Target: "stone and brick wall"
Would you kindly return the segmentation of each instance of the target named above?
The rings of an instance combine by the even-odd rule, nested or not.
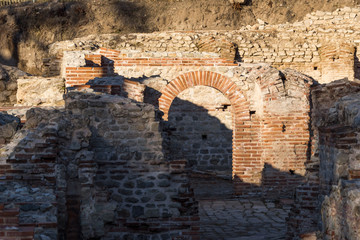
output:
[[[65,110],[48,110],[37,108],[28,111],[25,126],[15,136],[12,142],[1,149],[0,210],[2,234],[14,236],[14,239],[42,239],[47,237],[51,239],[64,238],[72,239],[85,238],[122,239],[133,237],[149,239],[160,237],[164,239],[198,239],[197,206],[189,185],[184,160],[166,162],[163,156],[161,132],[154,107],[144,103],[136,103],[122,97],[89,93],[69,92],[67,96]]]
[[[360,95],[358,90],[357,93],[348,95],[339,99],[330,110],[329,118],[327,120],[319,130],[320,166],[319,174],[320,176],[320,189],[324,200],[321,207],[322,217],[322,237],[326,239],[356,239],[360,237],[359,228],[360,217],[359,213],[360,205],[360,167],[359,163],[360,155],[359,147],[360,105]]]
[[[78,149],[79,165],[75,166],[77,160],[70,160],[68,166],[73,165],[77,169],[80,192],[77,197],[80,201],[80,225],[83,230],[82,235],[87,238],[103,236],[105,238],[124,238],[128,235],[133,235],[137,237],[162,235],[169,239],[183,234],[188,239],[192,234],[196,235],[196,230],[192,231],[192,227],[196,228],[196,206],[191,197],[183,162],[178,160],[167,164],[163,156],[161,135],[153,106],[140,103],[135,104],[128,100],[116,97],[93,97],[76,93],[70,93],[66,103],[66,108],[78,117],[86,115],[89,120],[89,130],[81,129],[75,132],[79,137],[72,142],[69,149]],[[75,182],[75,174],[71,180]]]
[[[185,158],[197,170],[228,170],[232,167],[232,174],[238,184],[236,190],[239,194],[246,189],[255,189],[266,192],[274,188],[276,193],[290,194],[302,180],[305,173],[304,164],[308,156],[310,136],[308,131],[309,117],[309,88],[312,82],[309,78],[289,70],[282,73],[265,65],[242,64],[223,58],[217,53],[196,52],[184,54],[167,52],[162,53],[121,51],[101,48],[97,53],[84,55],[87,64],[94,65],[90,67],[66,67],[66,82],[68,86],[75,84],[81,89],[81,84],[102,81],[112,86],[121,85],[122,79],[146,85],[143,101],[151,103],[159,108],[164,114],[163,118],[166,122],[164,135],[167,141],[169,159]],[[204,97],[202,92],[197,95],[192,94],[190,101],[180,101],[181,95],[186,89],[192,90],[195,86],[213,90],[222,97],[221,103],[198,100]],[[229,149],[231,131],[233,136],[231,152]],[[192,126],[194,117],[198,119],[197,123],[198,127]],[[173,106],[170,112],[173,100],[179,102]],[[83,55],[77,53],[67,55]],[[279,159],[278,152],[282,154]]]
[[[132,51],[131,56],[124,56],[122,64],[132,64],[124,61],[137,57],[139,53],[150,52],[156,53],[173,52],[178,53],[177,57],[183,57],[200,52],[213,52],[226,59],[239,61],[247,63],[267,63],[280,69],[292,68],[312,77],[318,82],[323,83],[344,78],[352,80],[359,75],[358,49],[360,42],[357,22],[360,15],[360,8],[344,8],[331,12],[318,12],[307,15],[303,21],[278,25],[268,25],[264,23],[245,27],[235,31],[203,31],[181,32],[167,32],[143,34],[129,34],[125,35],[111,34],[95,36],[90,36],[69,41],[54,43],[50,49],[51,55],[69,57],[67,51],[91,49],[95,46]],[[145,61],[144,64],[159,64],[149,61]],[[62,69],[73,65],[62,64]],[[84,54],[88,54],[91,50],[87,50]]]
[[[37,133],[26,130],[19,130],[8,144],[1,147],[0,155],[0,235],[5,239],[39,239],[44,238],[57,239],[57,201],[55,191],[56,184],[55,175],[56,150],[54,140],[51,135],[51,130],[47,127],[37,130]]]
[[[350,210],[345,207],[351,205],[352,211],[357,207],[358,196],[352,194],[358,191],[356,180],[358,171],[356,162],[357,150],[359,144],[357,130],[359,123],[357,119],[359,106],[359,98],[360,84],[355,82],[344,80],[339,80],[328,84],[324,84],[313,86],[311,91],[312,99],[312,138],[311,157],[306,163],[306,182],[296,189],[295,204],[290,215],[288,236],[315,236],[317,231],[322,228],[322,234],[318,233],[319,239],[339,239],[346,238],[353,239],[356,234],[350,232],[352,227],[347,228],[344,224],[355,224],[354,219],[345,219],[346,212]],[[340,211],[345,214],[339,214]],[[323,214],[322,220],[321,213]]]

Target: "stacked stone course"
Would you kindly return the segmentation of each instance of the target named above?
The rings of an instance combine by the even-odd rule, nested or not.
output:
[[[66,85],[89,83],[96,73],[102,71],[112,85],[121,84],[121,78],[130,79],[135,83],[144,83],[146,88],[162,94],[159,100],[150,95],[150,99],[144,97],[144,102],[150,102],[157,106],[157,100],[159,108],[164,114],[163,119],[167,120],[172,101],[183,91],[197,86],[207,86],[215,89],[222,93],[229,101],[228,105],[233,115],[230,123],[228,118],[225,124],[232,127],[233,133],[233,175],[238,183],[237,191],[240,195],[247,188],[245,184],[254,184],[250,189],[257,188],[267,192],[269,188],[289,194],[301,180],[305,173],[304,163],[307,158],[308,145],[310,137],[308,132],[309,116],[309,88],[311,83],[310,79],[291,71],[285,71],[281,73],[264,65],[242,65],[237,62],[226,60],[216,53],[184,53],[182,57],[172,58],[178,53],[137,53],[100,48],[97,55],[85,55],[86,64],[93,64],[89,59],[95,60],[97,67],[66,67]],[[279,151],[285,153],[280,161],[272,154]],[[194,149],[194,155],[204,155],[205,160],[209,150],[198,152]],[[170,130],[169,135],[177,136],[176,131]],[[278,169],[285,172],[280,175],[273,168]],[[67,56],[81,56],[78,52]],[[123,65],[124,56],[127,56],[127,63]],[[292,141],[287,140],[295,135],[296,139]],[[190,144],[199,145],[194,141],[190,140]],[[197,157],[188,155],[188,157],[196,159]],[[279,136],[275,141],[273,135]],[[169,152],[176,150],[170,147]],[[203,135],[206,139],[206,129]],[[214,56],[209,60],[208,55]],[[213,158],[213,162],[220,162]],[[154,64],[149,64],[150,60]],[[86,71],[86,75],[81,75]],[[112,80],[110,76],[115,76]]]
[[[307,171],[306,178],[306,182],[297,188],[296,193],[294,206],[290,215],[288,234],[291,237],[301,236],[305,238],[310,236],[314,237],[317,235],[318,239],[339,239],[344,238],[355,239],[359,236],[355,234],[345,236],[349,232],[342,223],[350,225],[354,223],[352,219],[348,219],[341,214],[334,214],[338,217],[332,217],[336,205],[339,212],[348,211],[345,207],[347,201],[350,201],[354,210],[358,200],[356,196],[346,195],[347,191],[356,191],[357,182],[346,184],[348,180],[356,179],[356,175],[352,176],[352,174],[357,173],[357,164],[350,163],[349,159],[355,159],[358,146],[357,133],[358,124],[357,119],[359,106],[358,105],[360,87],[359,83],[345,80],[339,80],[328,84],[324,84],[313,86],[311,91],[313,108],[312,111],[312,135],[313,141],[310,160],[306,162]],[[329,201],[329,194],[331,199],[338,197],[341,191],[344,191],[344,203],[338,198],[339,204]],[[322,233],[316,232],[322,228]],[[320,211],[322,212],[322,219],[321,220]]]
[[[359,123],[360,116],[359,107],[359,102],[360,96],[358,90],[357,93],[348,95],[341,98],[329,109],[330,116],[322,125],[319,129],[320,168],[319,172],[320,178],[320,191],[324,200],[322,203],[322,237],[333,239],[356,239],[360,237],[359,228],[359,216],[360,197],[359,193],[360,181],[360,171],[359,160],[360,156],[359,147]],[[358,85],[353,87],[359,88],[360,86]]]
[[[0,188],[3,197],[0,201],[6,210],[2,221],[4,229],[10,229],[13,223],[18,228],[4,233],[19,237],[13,239],[41,239],[47,236],[51,239],[62,238],[77,238],[81,236],[86,239],[97,237],[105,239],[122,239],[130,236],[168,239],[177,237],[181,239],[196,239],[198,228],[196,222],[198,221],[196,203],[189,188],[184,161],[164,162],[161,135],[153,106],[141,103],[135,103],[121,97],[84,93],[69,93],[66,102],[66,111],[34,109],[28,112],[27,121],[23,130],[16,135],[18,142],[13,142],[1,156],[2,175],[1,180],[6,188]],[[12,191],[21,193],[26,197],[15,207],[16,201],[8,194]],[[24,189],[16,190],[11,181],[24,183]],[[25,191],[30,185],[37,200],[33,201],[30,198],[31,194]],[[48,191],[53,198],[42,198],[39,191]],[[51,224],[44,222],[46,214],[53,214],[45,220],[51,220]],[[27,219],[35,222],[27,225]],[[38,228],[47,228],[42,233]],[[27,226],[33,228],[23,228],[23,222]],[[37,214],[38,209],[46,212]]]
[[[328,82],[346,77],[351,81],[359,75],[358,66],[358,53],[359,39],[357,22],[360,15],[360,8],[343,8],[331,13],[319,12],[307,15],[303,21],[292,24],[271,25],[261,24],[250,26],[234,31],[203,31],[181,32],[166,32],[145,34],[141,33],[137,34],[119,35],[111,34],[81,38],[70,41],[56,43],[51,46],[51,54],[56,55],[62,55],[63,51],[80,50],[90,51],[95,46],[101,46],[116,49],[129,50],[133,51],[132,57],[143,56],[143,52],[152,52],[158,54],[157,58],[164,52],[176,52],[176,57],[194,56],[199,52],[213,52],[226,59],[232,60],[235,52],[237,60],[248,63],[255,63],[264,62],[281,69],[292,68],[308,75],[322,83]],[[144,62],[144,64],[162,64],[153,62]],[[132,64],[127,62],[122,64]]]

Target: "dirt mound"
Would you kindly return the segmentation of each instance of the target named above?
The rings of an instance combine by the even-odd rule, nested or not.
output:
[[[360,0],[321,0],[317,1],[305,0],[248,0],[241,4],[233,3],[228,0],[135,0],[131,1],[121,0],[86,0],[82,1],[62,3],[57,1],[37,4],[30,3],[8,6],[0,8],[0,63],[11,65],[17,65],[20,69],[35,74],[43,74],[43,64],[41,60],[46,56],[48,45],[56,41],[71,39],[91,34],[145,32],[176,30],[233,30],[245,25],[251,25],[257,22],[257,19],[273,24],[296,21],[302,19],[306,14],[316,10],[331,11],[344,6],[356,6]]]

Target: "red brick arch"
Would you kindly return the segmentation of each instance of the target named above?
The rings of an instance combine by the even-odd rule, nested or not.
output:
[[[259,140],[259,124],[251,122],[249,111],[249,104],[238,85],[228,78],[218,73],[207,71],[196,71],[183,74],[177,77],[173,80],[162,90],[162,94],[159,100],[159,108],[164,114],[163,119],[168,120],[169,111],[173,100],[183,91],[191,87],[198,86],[208,86],[217,89],[227,97],[230,101],[232,106],[233,120],[233,177],[239,180],[237,185],[235,185],[237,192],[241,192],[246,185],[241,183],[252,183],[259,184],[260,179],[258,177],[257,171],[261,169],[260,162],[261,153],[258,150],[260,145]]]

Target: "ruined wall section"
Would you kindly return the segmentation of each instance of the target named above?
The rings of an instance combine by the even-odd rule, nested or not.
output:
[[[310,95],[309,90],[312,83],[311,79],[293,70],[287,70],[280,72],[274,69],[269,70],[254,74],[252,77],[257,77],[256,82],[260,87],[262,93],[263,111],[261,119],[254,112],[254,122],[258,121],[261,126],[260,130],[262,154],[261,161],[262,159],[263,169],[261,173],[262,187],[266,191],[277,196],[286,195],[293,195],[295,188],[301,183],[305,181],[306,168],[305,165],[309,156],[309,147],[311,136],[309,131],[310,117]]]
[[[88,136],[87,152],[78,152],[79,164],[72,163],[78,170],[80,185],[80,224],[85,238],[96,237],[113,238],[140,237],[160,235],[169,239],[182,234],[196,234],[196,224],[191,223],[196,219],[197,211],[191,197],[183,162],[176,161],[169,164],[165,162],[162,150],[162,139],[159,130],[159,123],[156,119],[154,108],[150,105],[139,103],[135,104],[128,100],[119,97],[83,95],[78,93],[70,93],[66,103],[67,109],[75,116],[85,116],[88,122],[88,129],[83,133],[76,131],[78,142],[71,142],[72,149],[83,147],[82,136]],[[193,232],[190,226],[195,227]]]
[[[297,188],[295,199],[295,205],[290,216],[290,223],[288,231],[289,236],[315,236],[317,231],[321,229],[320,208],[325,196],[330,194],[334,186],[338,185],[340,179],[351,179],[349,162],[351,149],[357,149],[357,131],[353,124],[358,125],[354,120],[358,112],[357,97],[353,94],[360,92],[360,86],[358,83],[344,80],[340,80],[327,84],[316,85],[312,87],[311,94],[312,101],[311,128],[312,141],[311,150],[311,156],[306,163],[306,182]],[[332,239],[342,238],[334,235],[332,237],[329,231],[328,237]],[[356,170],[352,173],[356,174]]]
[[[219,171],[233,169],[233,175],[241,185],[242,181],[252,184],[254,188],[268,192],[272,189],[277,189],[273,192],[281,191],[285,194],[291,194],[292,189],[301,182],[305,173],[305,168],[304,164],[307,158],[310,138],[308,130],[309,118],[309,88],[312,82],[309,78],[291,71],[285,71],[286,75],[265,64],[239,64],[221,57],[218,53],[173,53],[165,52],[161,53],[147,52],[119,51],[101,48],[100,55],[95,54],[86,56],[93,61],[87,63],[101,66],[66,68],[66,81],[68,85],[75,84],[79,86],[90,81],[98,71],[103,71],[103,76],[111,76],[115,78],[107,77],[111,85],[123,78],[146,85],[143,100],[156,106],[161,103],[160,109],[164,112],[164,118],[166,122],[165,130],[167,142],[169,159],[180,159],[184,158],[197,170],[214,170]],[[182,101],[182,106],[174,112],[179,102],[183,91],[196,87],[214,88],[222,96],[223,107],[214,101],[211,105],[201,100],[204,96],[200,93],[187,101]],[[248,101],[237,106],[233,105],[231,98],[244,98]],[[225,134],[230,135],[233,130],[233,152],[227,150],[230,143],[230,137]],[[221,144],[225,146],[226,152],[216,143],[210,141],[220,138],[224,140]],[[226,105],[226,114],[219,114],[220,110]],[[219,75],[221,79],[217,82],[211,79]],[[251,146],[244,147],[248,141],[252,142]],[[240,192],[246,188],[241,187],[235,191]],[[212,132],[219,126],[218,134]],[[297,136],[293,141],[289,140],[293,135]],[[283,153],[280,157],[275,154],[279,152]],[[229,161],[231,152],[233,161]],[[187,125],[180,125],[187,120]],[[106,78],[94,77],[99,80]],[[213,115],[218,118],[207,117]],[[194,117],[200,121],[193,121]],[[229,80],[224,81],[223,76]],[[194,127],[195,122],[199,127]],[[278,137],[275,141],[274,134]],[[185,144],[183,139],[188,139]],[[236,93],[232,94],[236,87]],[[211,115],[209,112],[217,112]],[[199,116],[204,113],[203,117]]]
[[[99,237],[107,239],[134,237],[142,238],[161,237],[167,239],[182,236],[186,239],[196,238],[198,230],[197,206],[188,182],[184,161],[166,162],[163,156],[161,134],[159,130],[159,123],[153,106],[143,103],[136,103],[122,97],[89,93],[69,93],[66,102],[66,110],[61,111],[55,110],[33,109],[27,112],[27,121],[23,129],[17,133],[11,144],[5,145],[1,152],[1,194],[0,211],[1,220],[0,229],[11,229],[2,232],[3,236],[21,236],[25,239],[41,238],[41,234],[51,239],[62,238],[90,238]]]
[[[174,57],[184,57],[186,52],[190,53],[203,52],[213,52],[224,58],[231,59],[247,63],[267,63],[281,69],[292,68],[312,77],[319,82],[324,83],[344,78],[352,80],[359,75],[358,47],[360,43],[358,24],[360,9],[356,8],[343,8],[331,13],[325,12],[317,12],[307,15],[303,21],[292,24],[270,25],[264,23],[246,27],[236,31],[209,31],[179,32],[166,32],[143,34],[137,34],[119,35],[115,34],[99,35],[92,35],[84,38],[55,43],[51,47],[49,52],[53,55],[60,55],[67,58],[63,51],[82,50],[86,52],[99,48],[97,46],[130,51],[134,51],[134,58],[137,52],[176,52],[180,55]],[[67,65],[63,63],[62,74]]]
[[[46,238],[57,239],[57,209],[55,168],[57,152],[57,141],[53,126],[38,126],[38,122],[33,111],[28,113],[29,123],[21,130],[17,131],[9,143],[0,147],[0,214],[1,218],[0,225],[0,235],[6,239],[12,237],[19,239],[39,239]]]
[[[359,140],[360,134],[359,130],[360,122],[360,94],[358,93],[348,95],[338,100],[334,106],[329,111],[331,115],[325,123],[319,130],[320,142],[319,141],[320,155],[320,183],[321,193],[325,196],[322,205],[322,233],[324,238],[339,239],[356,239],[360,237],[359,226],[360,216],[359,212],[360,206],[360,168],[359,161],[360,157]]]
[[[26,73],[14,67],[7,66],[3,65],[0,64],[0,108],[3,107],[13,106],[16,102],[17,84],[17,79],[21,77],[23,77],[27,75]]]
[[[54,107],[59,106],[63,106],[64,102],[63,95],[65,91],[65,86],[63,78],[47,78],[31,76],[27,76],[29,77],[19,78],[17,81],[18,88],[16,94],[17,103],[16,106],[50,106]]]

